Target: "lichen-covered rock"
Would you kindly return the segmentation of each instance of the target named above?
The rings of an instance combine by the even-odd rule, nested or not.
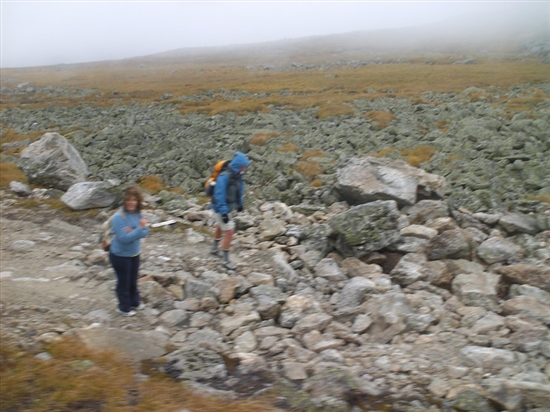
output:
[[[336,235],[336,247],[344,256],[353,257],[351,256],[360,257],[370,252],[379,250],[391,244],[399,239],[399,224],[398,220],[400,216],[395,201],[377,201],[352,207],[347,211],[333,217],[328,223]]]
[[[168,362],[166,367],[168,374],[178,379],[195,381],[208,379],[223,378],[227,377],[227,369],[222,356],[208,349],[200,348],[183,348],[170,353],[165,356]]]

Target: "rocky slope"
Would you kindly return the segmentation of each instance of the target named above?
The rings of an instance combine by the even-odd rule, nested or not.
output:
[[[168,104],[135,105],[100,108],[83,104],[75,107],[50,107],[44,110],[13,108],[2,111],[3,122],[19,133],[51,129],[76,130],[66,136],[80,153],[89,168],[91,180],[115,178],[130,181],[146,175],[160,175],[167,186],[180,187],[190,195],[198,193],[213,164],[221,158],[227,158],[236,150],[246,151],[252,161],[248,181],[253,199],[280,200],[291,205],[305,202],[328,205],[338,200],[333,189],[336,169],[350,158],[382,153],[391,158],[406,159],[406,151],[422,147],[435,153],[419,166],[425,171],[446,177],[448,184],[446,198],[457,208],[463,206],[474,212],[511,210],[534,213],[548,206],[540,201],[550,195],[550,136],[550,113],[546,96],[550,95],[550,84],[521,84],[507,89],[489,87],[485,89],[469,88],[458,94],[424,93],[421,102],[388,97],[354,102],[355,115],[319,120],[313,110],[292,111],[273,106],[268,114],[256,113],[240,116],[231,113],[209,116],[198,114],[181,115]],[[311,177],[299,167],[303,154],[310,150],[318,150],[318,157],[307,159],[315,164],[316,188],[310,185]],[[364,115],[372,111],[391,113],[394,119],[386,128]],[[501,100],[504,96],[509,101],[533,101],[514,114]],[[250,138],[260,133],[278,135],[262,145],[250,144]],[[210,91],[229,99],[252,97],[248,92]],[[23,88],[3,89],[3,95],[33,93]],[[289,143],[298,148],[296,152],[280,151],[281,147]],[[52,94],[69,92],[53,88],[45,91]],[[175,96],[184,101],[202,96]]]
[[[168,104],[131,105],[99,108],[87,105],[39,110],[12,108],[1,111],[4,123],[19,133],[50,129],[75,130],[66,136],[84,161],[89,181],[119,180],[123,186],[147,175],[161,175],[166,185],[183,187],[185,195],[164,191],[147,198],[147,213],[153,223],[173,219],[178,223],[155,230],[145,242],[140,286],[147,308],[133,319],[121,318],[114,311],[114,275],[96,241],[105,210],[94,219],[67,215],[49,209],[45,202],[32,212],[19,206],[18,197],[66,199],[71,189],[66,181],[60,190],[34,189],[16,184],[2,194],[1,302],[3,334],[27,346],[73,334],[94,348],[117,348],[136,361],[145,361],[176,379],[191,382],[202,391],[229,397],[256,396],[275,387],[282,410],[355,411],[386,407],[401,411],[546,411],[550,400],[550,217],[546,200],[550,192],[550,113],[548,109],[550,85],[544,82],[506,88],[467,89],[458,94],[424,93],[420,102],[392,97],[354,101],[355,115],[318,120],[313,110],[292,111],[273,106],[268,114],[181,115]],[[245,151],[251,159],[245,212],[236,217],[238,231],[233,250],[238,271],[227,271],[209,251],[212,218],[200,197],[202,183],[215,162],[237,150]],[[320,186],[314,188],[297,167],[310,149],[319,153],[308,161],[318,166]],[[408,170],[405,151],[424,146],[434,150],[434,155],[413,171]],[[391,113],[395,119],[384,128],[364,114],[371,112]],[[85,95],[96,91],[47,88],[39,92]],[[6,97],[37,92],[23,86],[1,91]],[[531,102],[512,114],[501,97],[508,101]],[[21,158],[3,158],[19,163],[32,177],[48,170],[29,170]],[[275,135],[260,146],[250,139],[260,134]],[[239,98],[249,93],[218,90],[225,98]],[[284,153],[278,149],[290,143],[299,150]],[[6,144],[2,147],[30,146],[30,141]],[[105,200],[95,193],[88,204]],[[175,96],[183,101],[202,96]],[[385,152],[385,158],[365,157]]]
[[[147,213],[153,223],[171,218],[178,223],[154,230],[144,245],[140,287],[147,308],[134,318],[122,318],[115,313],[114,278],[105,253],[98,248],[99,221],[91,218],[68,221],[63,215],[44,206],[32,211],[19,208],[13,194],[3,192],[1,302],[3,334],[25,345],[61,338],[64,334],[78,335],[89,347],[117,349],[136,361],[145,361],[176,379],[192,383],[198,390],[230,398],[256,396],[275,388],[280,410],[357,411],[391,406],[396,411],[546,411],[550,400],[550,283],[550,216],[542,212],[537,219],[516,213],[472,213],[451,208],[444,200],[424,200],[399,208],[397,200],[377,200],[351,207],[344,201],[326,207],[307,204],[291,206],[277,201],[258,203],[236,217],[238,229],[233,249],[238,271],[227,271],[210,251],[211,213],[192,198],[177,216],[162,209],[162,196],[147,196]],[[48,192],[35,189],[27,196],[38,197]]]

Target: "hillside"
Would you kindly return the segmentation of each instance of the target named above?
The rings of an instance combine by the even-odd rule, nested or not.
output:
[[[543,412],[550,401],[550,289],[547,282],[550,259],[550,80],[547,39],[538,33],[509,30],[509,37],[458,44],[439,27],[436,46],[431,31],[369,32],[208,49],[179,50],[117,61],[2,70],[0,185],[2,229],[0,281],[2,410],[34,410],[253,411],[272,410],[354,412],[371,410],[455,412],[475,404],[474,411]],[[153,222],[172,219],[178,223],[156,230],[145,240],[140,285],[146,309],[133,318],[120,318],[114,311],[114,275],[96,240],[105,210],[70,211],[59,199],[65,190],[39,185],[19,155],[47,132],[59,132],[80,153],[89,170],[88,180],[138,184],[146,193],[147,213]],[[237,150],[245,151],[253,162],[246,176],[247,192],[232,251],[238,270],[229,271],[209,251],[212,221],[201,186],[215,162]],[[344,201],[340,172],[359,158],[416,167],[446,180],[447,191],[403,207],[385,196],[357,205]],[[132,359],[131,367],[123,366],[107,348]],[[206,407],[198,392],[215,402]],[[73,344],[77,336],[87,348]]]

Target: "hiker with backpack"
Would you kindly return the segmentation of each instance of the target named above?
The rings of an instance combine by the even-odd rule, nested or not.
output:
[[[234,270],[238,267],[229,259],[229,251],[235,228],[235,223],[232,218],[232,212],[236,211],[242,211],[244,202],[244,185],[243,176],[250,162],[247,156],[241,152],[236,152],[226,168],[217,176],[215,185],[213,185],[213,193],[211,203],[211,208],[214,212],[216,221],[216,225],[214,233],[214,242],[211,251],[212,254],[221,256],[227,269]]]
[[[116,311],[123,316],[134,316],[137,312],[133,309],[142,310],[145,306],[140,300],[137,284],[140,261],[140,239],[145,238],[149,232],[147,219],[142,216],[143,196],[138,187],[130,187],[125,190],[123,197],[123,206],[112,216],[111,225],[115,235],[109,247],[109,259],[117,277],[116,294],[119,302]]]

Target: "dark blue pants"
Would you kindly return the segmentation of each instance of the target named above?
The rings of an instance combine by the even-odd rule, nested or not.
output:
[[[110,253],[109,256],[110,261],[117,276],[116,292],[119,303],[119,308],[121,311],[128,312],[133,308],[139,305],[140,301],[137,284],[140,259],[139,255],[132,257],[122,257]]]

